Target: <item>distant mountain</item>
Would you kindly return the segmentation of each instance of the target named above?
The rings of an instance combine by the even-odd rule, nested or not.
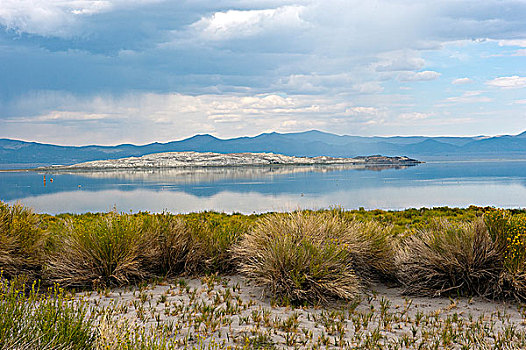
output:
[[[5,168],[11,167],[42,166],[57,164],[66,165],[95,160],[113,159],[157,153],[189,151],[227,153],[256,152],[270,152],[293,156],[314,156],[351,157],[378,154],[389,156],[406,156],[420,160],[461,159],[474,159],[517,158],[526,159],[526,131],[518,135],[509,135],[490,137],[483,136],[467,137],[426,137],[422,136],[402,137],[366,137],[343,135],[344,136],[313,130],[299,133],[266,133],[253,137],[243,137],[228,139],[220,139],[208,134],[194,136],[183,140],[164,143],[153,143],[145,145],[124,144],[115,146],[61,146],[7,139],[0,139],[0,167]]]

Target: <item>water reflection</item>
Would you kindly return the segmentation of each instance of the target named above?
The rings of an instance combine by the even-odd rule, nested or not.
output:
[[[410,207],[489,205],[504,207],[526,207],[526,162],[478,162],[474,163],[429,163],[411,167],[303,166],[298,167],[284,166],[260,167],[175,169],[128,171],[76,172],[36,173],[32,172],[0,173],[0,199],[12,203],[19,201],[34,208],[38,212],[56,213],[67,212],[106,211],[115,206],[122,211],[159,211],[184,212],[210,210],[245,213],[288,210],[300,208],[323,208],[338,205],[348,208],[369,208],[400,209]]]
[[[41,172],[43,176],[56,174],[69,175],[74,175],[94,179],[117,179],[129,181],[143,181],[151,183],[189,183],[218,182],[226,180],[241,180],[272,179],[279,176],[310,173],[327,173],[335,171],[350,170],[362,170],[379,171],[391,169],[404,169],[415,165],[316,165],[294,166],[257,166],[251,167],[247,166],[237,167],[209,167],[153,169],[121,170],[87,171],[62,171],[58,173],[48,172]]]

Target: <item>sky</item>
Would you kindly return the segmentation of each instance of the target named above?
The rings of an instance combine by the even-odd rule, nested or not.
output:
[[[526,1],[494,0],[412,0],[78,0],[0,0],[0,137],[66,145],[166,142],[206,133],[223,138],[256,135],[265,132],[295,132],[315,129],[340,134],[368,136],[415,135],[485,135],[518,134],[526,129]]]

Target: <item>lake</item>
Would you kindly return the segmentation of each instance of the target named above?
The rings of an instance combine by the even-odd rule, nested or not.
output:
[[[415,166],[403,167],[303,166],[295,167],[289,166],[222,168],[164,169],[137,171],[74,172],[0,172],[0,200],[12,204],[18,202],[31,207],[37,212],[54,214],[67,212],[76,213],[108,211],[115,208],[119,211],[139,211],[184,213],[208,210],[245,213],[325,208],[340,206],[346,209],[356,209],[360,207],[367,209],[397,209],[441,206],[466,207],[470,205],[512,208],[526,208],[526,161],[474,161],[470,162],[431,162]]]

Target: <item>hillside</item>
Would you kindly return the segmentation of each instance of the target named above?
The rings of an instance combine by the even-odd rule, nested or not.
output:
[[[364,137],[344,135],[342,136],[313,130],[299,133],[266,133],[253,137],[243,137],[228,139],[220,139],[210,135],[198,135],[182,140],[165,143],[153,143],[145,145],[122,144],[115,146],[62,146],[6,139],[0,139],[0,166],[4,168],[8,167],[43,166],[55,164],[68,165],[95,160],[114,159],[134,156],[138,157],[153,153],[194,151],[198,152],[239,153],[245,152],[260,153],[271,152],[290,156],[309,157],[323,156],[340,157],[352,157],[379,154],[387,156],[403,156],[424,160],[452,159],[453,160],[482,158],[486,159],[503,158],[512,159],[517,158],[526,159],[526,132],[513,136],[508,135],[492,137],[477,136],[473,137],[425,137],[421,136],[405,137]]]

